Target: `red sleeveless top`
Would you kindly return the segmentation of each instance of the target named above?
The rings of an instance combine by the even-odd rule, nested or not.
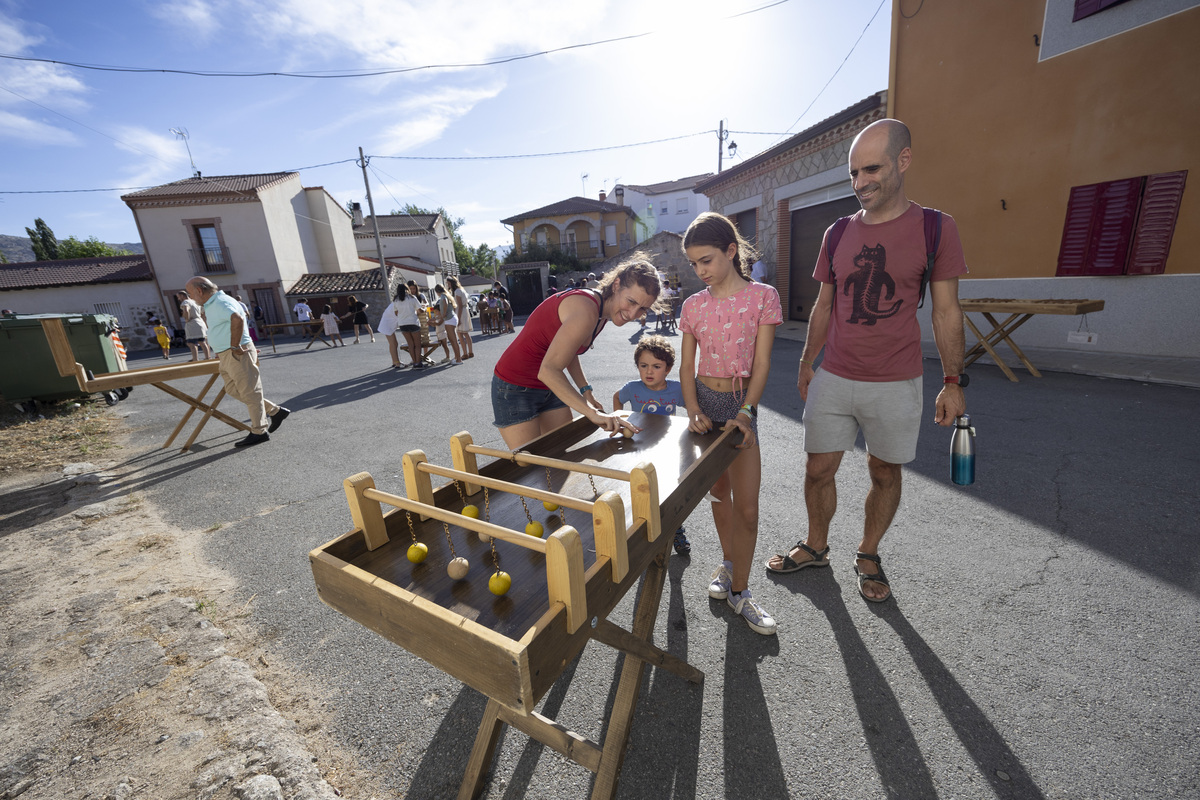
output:
[[[562,325],[559,315],[559,306],[563,298],[573,295],[584,295],[596,303],[598,311],[602,311],[602,302],[598,292],[588,289],[575,289],[555,294],[538,305],[528,318],[517,337],[506,349],[496,364],[494,371],[495,375],[511,384],[528,388],[549,389],[537,377],[543,360],[552,340]],[[606,320],[601,319],[593,332],[591,339],[576,352],[578,356],[590,349],[596,337],[603,328]]]

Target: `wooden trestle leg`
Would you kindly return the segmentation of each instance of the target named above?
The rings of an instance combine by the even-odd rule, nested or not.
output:
[[[700,683],[704,674],[684,661],[649,644],[657,616],[666,579],[666,553],[653,560],[646,570],[640,598],[635,609],[632,632],[627,632],[606,620],[597,620],[592,638],[626,653],[603,745],[598,745],[537,713],[524,714],[489,699],[467,766],[457,800],[474,800],[482,791],[488,769],[493,761],[503,724],[508,724],[596,773],[591,800],[610,800],[614,795],[627,748],[644,668],[648,661],[692,682]]]

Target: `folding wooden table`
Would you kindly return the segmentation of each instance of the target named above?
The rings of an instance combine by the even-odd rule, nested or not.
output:
[[[994,346],[1002,341],[1008,345],[1034,377],[1042,376],[1011,337],[1017,329],[1036,314],[1077,315],[1103,310],[1104,300],[1016,299],[977,298],[959,300],[966,324],[979,340],[965,354],[964,367],[973,363],[986,353],[1014,383],[1019,379],[994,350]],[[978,312],[993,326],[985,336],[969,317],[968,312]],[[993,314],[1010,314],[1003,322],[998,322]]]
[[[404,496],[379,490],[367,472],[343,481],[355,529],[309,552],[320,600],[490,697],[458,795],[463,800],[479,795],[505,723],[596,773],[591,798],[608,800],[616,791],[645,664],[651,664],[698,684],[704,673],[650,643],[666,577],[666,563],[673,533],[738,454],[736,429],[704,435],[688,432],[686,418],[635,413],[629,418],[643,430],[631,439],[612,438],[582,417],[513,452],[475,446],[466,431],[451,438],[453,469],[430,464],[420,450],[404,456]],[[534,711],[536,704],[592,639],[626,654],[602,744],[591,740]],[[644,580],[629,631],[607,618],[631,589]],[[511,575],[511,589],[499,597],[489,590],[489,576],[500,569]],[[456,557],[468,559],[470,571],[456,579],[448,568]],[[410,547],[426,547],[428,556],[417,564],[407,557]],[[539,523],[549,535],[526,535],[526,524]],[[477,507],[478,520],[462,514],[468,504]],[[435,490],[430,476],[450,479]],[[480,469],[478,456],[494,458]]]
[[[164,449],[170,447],[196,409],[205,413],[180,451],[188,451],[211,416],[238,430],[250,432],[249,426],[222,413],[216,408],[226,393],[223,385],[211,403],[204,402],[204,397],[219,377],[219,361],[214,359],[171,365],[165,365],[94,375],[90,374],[76,359],[60,318],[40,320],[59,373],[63,377],[74,376],[81,390],[87,394],[141,385],[152,385],[189,405],[183,416],[163,445]],[[210,376],[201,391],[192,396],[172,386],[169,382],[198,376]]]

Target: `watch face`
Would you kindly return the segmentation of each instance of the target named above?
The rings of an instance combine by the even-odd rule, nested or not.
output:
[[[969,381],[969,377],[966,373],[958,375],[958,382],[959,386],[963,388],[967,387]]]

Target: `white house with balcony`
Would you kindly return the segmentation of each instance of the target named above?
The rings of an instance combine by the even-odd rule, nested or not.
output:
[[[194,275],[205,275],[230,295],[240,294],[247,304],[261,306],[268,322],[287,321],[284,292],[306,274],[358,271],[359,260],[349,213],[321,187],[302,187],[298,172],[194,177],[122,196],[135,216],[145,253],[169,314],[177,322],[178,312],[174,297]]]
[[[440,276],[439,280],[449,276],[457,276],[459,271],[450,230],[441,214],[395,214],[363,217],[358,204],[354,204],[353,220],[353,233],[357,251],[362,257],[378,260],[378,248],[375,236],[375,224],[377,220],[384,259],[388,261],[401,260],[419,269],[427,270]]]
[[[696,193],[695,188],[701,182],[714,176],[711,172],[699,175],[647,185],[617,184],[610,195],[619,204],[629,207],[636,213],[640,230],[638,240],[643,242],[661,231],[683,234],[692,221],[700,214],[709,210],[709,201],[706,195]]]

